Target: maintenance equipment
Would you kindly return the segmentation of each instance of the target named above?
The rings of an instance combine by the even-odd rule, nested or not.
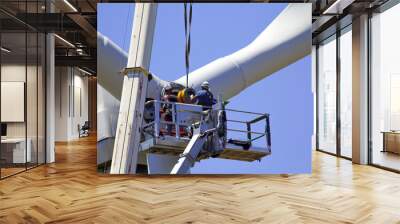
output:
[[[194,165],[195,161],[216,157],[225,159],[245,161],[250,162],[260,160],[271,153],[271,137],[269,115],[265,114],[235,110],[224,108],[223,102],[219,102],[216,106],[204,111],[202,106],[191,104],[178,103],[153,100],[147,102],[144,111],[145,117],[152,117],[145,121],[142,130],[140,152],[163,155],[178,156],[179,158],[170,173],[173,174],[183,174],[188,173],[190,168]],[[249,115],[253,118],[247,121],[241,120],[227,119],[227,113],[239,113]],[[172,112],[172,120],[170,121],[163,119],[162,107],[168,107]],[[243,129],[229,128],[232,123],[244,125]],[[253,145],[253,143],[263,138],[263,146],[259,147]],[[228,138],[228,133],[235,137],[240,137],[245,140]],[[262,131],[256,131],[251,128],[263,126]],[[167,173],[159,171],[155,173]],[[154,173],[150,168],[150,173]]]

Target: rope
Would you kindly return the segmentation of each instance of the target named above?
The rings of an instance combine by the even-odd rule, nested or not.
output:
[[[191,37],[190,33],[191,33],[192,13],[192,3],[189,3],[189,12],[188,12],[187,8],[187,4],[185,1],[184,6],[184,12],[185,36],[185,56],[186,76],[186,87],[187,89],[189,85],[188,82],[188,78],[190,63],[189,57],[190,57]]]

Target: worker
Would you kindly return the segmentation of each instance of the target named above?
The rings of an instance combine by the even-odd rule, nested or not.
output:
[[[204,109],[208,109],[212,107],[212,105],[216,103],[216,101],[213,96],[213,95],[210,90],[208,81],[204,81],[201,85],[201,91],[200,89],[192,99],[192,102],[198,104],[198,105],[202,105]]]
[[[163,88],[162,95],[162,100],[168,102],[177,102],[177,97],[175,93],[174,95],[173,88],[169,83],[168,85]]]
[[[172,103],[177,102],[177,99],[176,92],[174,92],[174,89],[171,84],[169,84],[163,89],[162,94],[162,100],[167,103],[162,104],[161,109],[161,114],[162,120],[169,122],[171,122],[173,121],[172,116],[172,105],[168,103]],[[167,135],[172,135],[172,130],[174,125],[170,124],[166,124],[166,127]]]

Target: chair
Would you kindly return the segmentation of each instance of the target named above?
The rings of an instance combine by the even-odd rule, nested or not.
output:
[[[79,133],[79,138],[83,137],[87,137],[89,134],[90,124],[89,126],[89,121],[85,121],[85,122],[80,128],[80,125],[78,125]]]

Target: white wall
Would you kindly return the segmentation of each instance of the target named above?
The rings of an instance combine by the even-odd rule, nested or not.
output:
[[[1,68],[1,81],[4,82],[21,82],[26,83],[25,77],[26,75],[26,68],[24,63],[24,65],[18,64],[3,64]],[[9,131],[14,132],[13,136],[22,137],[26,136],[25,135],[25,128],[24,122],[7,122]],[[2,112],[2,114],[10,108],[1,108]],[[28,65],[28,71],[32,69],[32,67]],[[24,108],[22,108],[22,112],[24,113]],[[2,96],[3,99],[6,96]],[[17,128],[20,127],[22,128]],[[19,135],[21,136],[16,136]]]
[[[68,103],[69,98],[68,93],[69,80],[68,71],[69,71],[67,67],[56,67],[55,70],[55,141],[67,141],[68,137],[68,127],[67,123],[69,115],[68,108],[69,108]]]
[[[1,66],[1,81],[18,81],[25,82],[25,76],[26,72],[25,70],[26,68],[24,63],[24,65],[16,64],[6,64]],[[10,122],[8,123],[7,124],[7,137],[25,137],[25,122]],[[1,108],[1,110],[5,110],[8,108]]]
[[[78,125],[83,125],[85,121],[88,121],[88,78],[81,72],[75,68],[69,67],[56,67],[56,80],[55,87],[56,85],[55,98],[55,126],[56,131],[55,136],[55,141],[70,141],[79,138]]]
[[[6,82],[8,81],[12,82],[16,81],[21,82],[26,82],[25,78],[26,74],[26,69],[25,64],[21,65],[22,64],[5,64],[1,66],[1,81],[5,81]],[[26,122],[7,122],[7,136],[10,137],[25,137],[25,130]],[[28,66],[27,68],[29,73],[33,68],[32,66]],[[27,93],[28,97],[34,94],[32,94]],[[7,108],[1,108],[1,110],[7,110]],[[36,92],[35,95],[36,97]]]
[[[44,163],[44,145],[45,147],[44,136],[45,133],[44,128],[45,124],[44,117],[44,85],[42,66],[30,65],[26,66],[25,63],[6,63],[1,65],[1,82],[24,82],[26,86],[26,107],[24,102],[20,112],[25,113],[26,111],[26,120],[19,122],[7,122],[7,137],[14,138],[24,138],[26,135],[29,140],[32,153],[32,161],[35,162],[38,157],[40,163]],[[14,113],[11,111],[6,110],[14,110],[9,107],[1,107],[2,112]],[[24,94],[24,90],[20,90],[22,95]],[[2,98],[7,96],[2,95]]]

